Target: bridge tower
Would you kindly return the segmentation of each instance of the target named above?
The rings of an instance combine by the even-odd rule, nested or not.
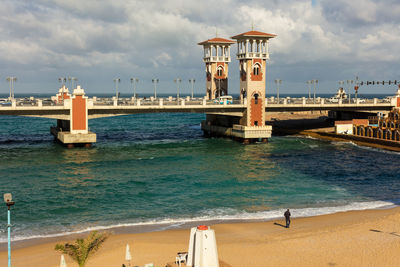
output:
[[[203,45],[204,51],[203,62],[205,63],[206,79],[206,97],[210,100],[228,94],[228,64],[231,60],[230,59],[230,45],[236,42],[234,41],[217,37],[198,43],[198,45]]]
[[[240,74],[240,97],[242,101],[243,112],[233,113],[224,112],[218,113],[210,113],[206,115],[206,120],[202,122],[201,126],[205,136],[228,136],[244,143],[249,143],[258,141],[267,142],[271,135],[273,126],[265,124],[266,117],[265,113],[266,77],[266,61],[269,59],[268,46],[269,39],[276,37],[276,35],[255,31],[252,30],[232,37],[232,39],[236,39],[238,47],[237,58],[239,60]]]
[[[269,39],[276,37],[276,35],[252,30],[232,37],[232,39],[237,40],[237,59],[239,60],[240,78],[240,93],[241,99],[247,99],[247,108],[245,116],[245,120],[240,124],[247,126],[265,126],[266,117],[265,116],[266,82],[266,64],[269,57],[269,52],[268,47]]]

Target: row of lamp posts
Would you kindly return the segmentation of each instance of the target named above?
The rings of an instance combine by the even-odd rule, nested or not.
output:
[[[136,99],[136,93],[137,85],[140,79],[132,77],[134,78],[130,78],[130,80],[133,86],[133,95]],[[157,98],[157,84],[159,83],[159,79],[157,78],[151,79],[154,86],[154,98]],[[179,99],[180,89],[180,84],[182,81],[182,79],[181,78],[177,78],[173,80],[177,85],[177,99]],[[115,78],[114,80],[116,92],[116,97],[118,100],[119,96],[118,85],[120,83],[121,79],[119,78]],[[193,99],[194,93],[194,87],[195,79],[189,79],[189,83],[191,84],[191,96]]]

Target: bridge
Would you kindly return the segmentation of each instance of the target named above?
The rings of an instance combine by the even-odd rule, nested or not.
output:
[[[51,132],[60,141],[68,145],[77,144],[83,144],[87,145],[96,142],[96,134],[88,131],[88,120],[98,118],[105,117],[147,113],[175,112],[184,113],[204,113],[212,116],[241,119],[245,114],[248,104],[246,98],[228,103],[225,99],[222,103],[215,100],[207,100],[207,98],[176,98],[172,97],[162,98],[111,98],[86,97],[83,90],[78,86],[71,97],[67,88],[60,88],[58,93],[52,100],[46,99],[12,99],[9,105],[0,105],[0,115],[7,115],[37,117],[57,119],[57,126],[51,128]],[[322,111],[355,112],[373,113],[390,111],[397,103],[397,98],[389,99],[357,99],[351,102],[347,100],[340,100],[336,103],[331,103],[329,99],[321,98],[312,99],[302,98],[283,98],[278,101],[275,97],[265,98],[265,112],[287,112]],[[226,136],[226,129],[218,129],[224,126],[212,123],[208,128],[213,127],[214,131],[219,132],[224,131]],[[250,132],[251,137],[251,130],[260,132],[260,129],[248,129],[236,126],[235,129]],[[205,132],[208,124],[203,123],[202,127]],[[77,124],[72,123],[75,114],[75,120],[81,121]]]

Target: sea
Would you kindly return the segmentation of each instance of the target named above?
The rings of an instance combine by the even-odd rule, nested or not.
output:
[[[0,193],[12,193],[15,203],[11,211],[12,235],[13,241],[52,237],[98,229],[117,229],[122,227],[147,231],[182,228],[189,224],[241,221],[256,221],[282,218],[285,209],[290,208],[293,217],[305,217],[346,211],[395,207],[400,203],[400,176],[399,169],[400,153],[359,146],[351,142],[332,142],[297,136],[273,136],[268,142],[245,145],[226,138],[204,138],[200,126],[206,115],[191,113],[157,113],[132,115],[94,119],[89,121],[90,130],[97,134],[97,141],[92,148],[81,148],[67,149],[53,140],[48,129],[57,122],[53,119],[9,116],[0,116]],[[0,207],[0,243],[7,243],[7,206]]]

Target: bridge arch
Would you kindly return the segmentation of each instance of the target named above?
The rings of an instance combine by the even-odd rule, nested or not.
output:
[[[394,140],[396,141],[400,141],[400,132],[398,129],[397,131],[396,129],[395,133],[394,137],[395,136]]]
[[[383,139],[383,130],[380,128],[378,128],[377,133],[377,138],[382,139]]]
[[[392,135],[392,131],[389,129],[387,129],[386,132],[386,137],[385,135],[386,138],[384,139],[391,140]]]
[[[367,136],[369,137],[373,137],[373,131],[371,127],[368,127],[367,130]]]
[[[360,126],[360,134],[361,136],[365,136],[365,127],[364,126]]]

